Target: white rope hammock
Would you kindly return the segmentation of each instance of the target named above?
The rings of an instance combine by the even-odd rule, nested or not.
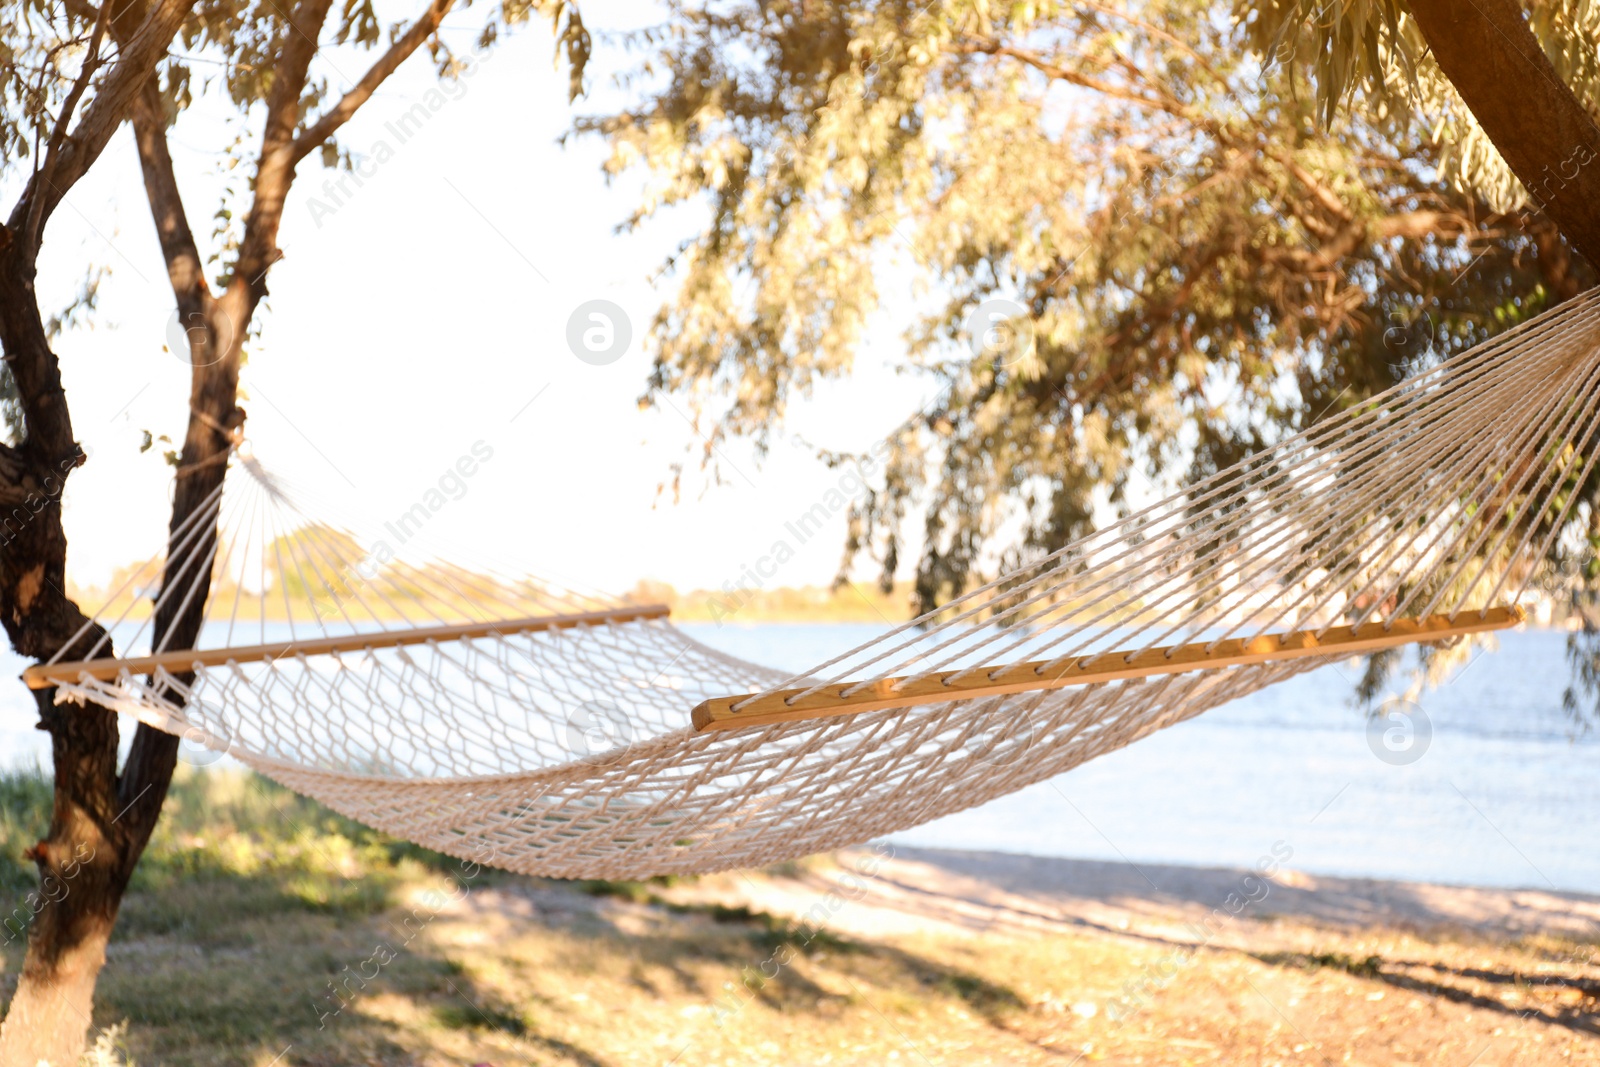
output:
[[[978,804],[1047,778],[1210,708],[1338,658],[1418,641],[1443,641],[1519,623],[1527,584],[1574,511],[1600,450],[1600,295],[1587,295],[907,624],[793,677],[715,652],[674,628],[664,608],[590,595],[531,579],[508,579],[358,537],[324,520],[250,458],[236,456],[227,488],[171,536],[178,580],[164,583],[152,600],[178,607],[206,603],[207,621],[197,651],[150,647],[151,597],[164,559],[136,574],[96,617],[123,653],[101,640],[87,660],[31,667],[29,684],[56,687],[58,701],[94,701],[217,750],[351,817],[449,854],[541,876],[628,878],[761,865],[879,837]]]

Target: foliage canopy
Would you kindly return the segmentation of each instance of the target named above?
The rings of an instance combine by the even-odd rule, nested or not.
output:
[[[646,398],[683,394],[707,425],[706,463],[723,437],[742,436],[765,448],[792,399],[851,369],[887,279],[909,275],[935,295],[905,331],[908,369],[937,381],[937,398],[893,433],[884,474],[854,512],[844,565],[870,554],[888,583],[914,544],[918,607],[929,609],[997,567],[1027,564],[1157,491],[1210,472],[1391,385],[1424,364],[1479,341],[1591,283],[1593,275],[1537,213],[1508,214],[1516,200],[1469,181],[1437,113],[1391,106],[1334,115],[1328,105],[1368,70],[1349,56],[1350,19],[1283,30],[1299,14],[1282,4],[1242,22],[1227,7],[1185,0],[1096,0],[1001,7],[980,0],[676,3],[665,25],[634,36],[644,55],[628,109],[579,119],[577,129],[609,140],[611,173],[644,167],[652,181],[632,225],[673,203],[703,203],[708,219],[668,265],[681,285],[653,323],[654,370]],[[1386,25],[1408,41],[1405,20],[1367,4],[1361,55]],[[1275,42],[1271,63],[1250,46]],[[1373,83],[1398,101],[1396,80]]]

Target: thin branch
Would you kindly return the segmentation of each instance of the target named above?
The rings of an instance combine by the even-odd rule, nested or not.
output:
[[[1064,81],[1096,92],[1108,97],[1188,119],[1193,117],[1187,114],[1182,104],[1174,98],[1154,99],[1107,81],[1080,73],[1052,62],[1035,52],[1005,44],[993,38],[970,38],[958,44],[955,49],[962,54],[984,54],[1008,57],[1033,68],[1051,79]]]
[[[39,219],[40,231],[59,202],[93,164],[123,120],[146,77],[160,61],[181,24],[198,0],[159,0],[117,58],[72,133],[62,141],[60,159],[48,184],[39,182],[39,175],[30,180],[12,211],[9,222],[12,230],[23,231],[38,198],[43,206]]]
[[[279,256],[276,240],[284,202],[294,178],[294,131],[299,122],[301,97],[308,80],[309,67],[319,47],[317,41],[331,6],[331,0],[302,0],[286,18],[286,37],[279,54],[273,85],[268,98],[252,198],[229,287],[235,293],[230,312],[238,326],[247,323],[257,301],[265,295],[264,275]]]
[[[1320,182],[1293,158],[1283,154],[1273,153],[1273,157],[1288,169],[1291,173],[1329,213],[1344,222],[1349,223],[1354,217],[1350,209],[1335,193]]]
[[[50,185],[60,162],[62,143],[77,105],[85,92],[95,71],[100,65],[99,49],[106,31],[112,0],[103,0],[96,17],[87,53],[77,78],[65,99],[49,141],[44,163],[36,177],[46,185]],[[44,198],[39,195],[30,205],[29,214],[23,229],[23,238],[28,248],[36,247],[43,216]]]
[[[1467,236],[1475,240],[1499,240],[1517,233],[1513,227],[1498,228],[1495,224],[1505,216],[1494,215],[1487,218],[1481,227],[1469,216],[1459,211],[1441,210],[1417,210],[1388,216],[1371,223],[1371,234],[1377,238],[1400,237],[1410,241],[1434,235],[1441,238]]]
[[[1171,47],[1191,57],[1198,65],[1218,82],[1226,85],[1226,80],[1212,65],[1208,60],[1185,41],[1157,25],[1126,10],[1091,0],[1078,0],[1080,6],[1124,21],[1138,28],[1151,36],[1167,42]]]
[[[135,140],[150,209],[171,285],[180,311],[190,313],[198,310],[207,290],[200,254],[187,218],[168,146],[159,85],[152,74],[132,111]]]
[[[346,123],[388,77],[425,41],[436,32],[443,19],[454,5],[454,0],[432,0],[427,10],[384,54],[340,100],[337,104],[296,138],[292,150],[292,158],[296,164],[321,145]]]

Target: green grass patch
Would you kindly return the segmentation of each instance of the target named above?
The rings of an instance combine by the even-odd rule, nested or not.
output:
[[[486,1030],[503,1032],[521,1038],[529,1033],[529,1027],[521,1015],[492,1005],[471,1005],[464,1002],[437,1006],[433,1013],[436,1021],[447,1029],[460,1030]]]
[[[37,772],[13,771],[0,774],[0,894],[22,894],[37,887],[36,870],[32,862],[22,859],[22,852],[40,840],[48,830],[52,801],[52,783]]]
[[[340,920],[376,915],[395,905],[402,887],[443,873],[461,878],[462,861],[396,839],[343,817],[260,776],[243,771],[201,770],[179,766],[156,829],[134,875],[114,935],[114,945],[151,937],[180,937],[207,948],[244,948],[272,937],[268,921],[297,913],[324,915]],[[11,915],[38,886],[37,870],[22,854],[48,832],[53,790],[50,779],[37,771],[0,774],[0,915]],[[473,869],[473,886],[494,884],[512,876],[485,868]],[[20,953],[24,939],[14,936],[3,948]]]

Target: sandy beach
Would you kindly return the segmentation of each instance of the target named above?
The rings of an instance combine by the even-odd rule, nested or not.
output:
[[[1421,1065],[1460,1067],[1600,1063],[1600,897],[1530,888],[1503,890],[1317,876],[1298,870],[1289,846],[1275,842],[1247,869],[1195,868],[874,845],[759,871],[734,871],[670,882],[565,882],[510,875],[413,849],[347,821],[260,779],[234,774],[185,775],[120,913],[93,1018],[116,1062],[148,1067],[430,1067],[535,1065],[721,1067],[915,1064],[931,1067],[1094,1064]],[[32,800],[0,823],[0,857],[15,857],[43,826],[42,786],[12,783]],[[0,868],[0,902],[9,914],[25,900],[29,872],[8,858]],[[22,940],[0,943],[0,996],[16,983]]]
[[[580,913],[629,937],[649,939],[696,917],[722,930],[753,920],[786,932],[792,950],[753,956],[698,1008],[664,996],[628,1009],[657,1017],[656,1051],[619,1050],[599,1062],[726,1063],[870,1063],[896,1059],[935,1064],[1076,1063],[1305,1063],[1502,1065],[1600,1062],[1600,897],[1529,889],[1511,891],[1311,876],[1281,865],[1268,879],[1258,870],[1203,869],[879,846],[763,873],[733,872],[583,903],[563,884],[546,883],[474,894],[450,920],[458,932],[581,926]],[[948,973],[921,983],[967,990],[957,1010],[904,1005],[859,956],[916,961]],[[826,1040],[828,1030],[847,1031],[889,1022],[871,1041]],[[770,1025],[782,1027],[781,1056],[749,1043]]]
[[[1310,875],[1281,864],[1262,891],[1245,883],[1262,877],[1259,870],[1193,867],[892,847],[835,920],[839,928],[856,934],[914,932],[1020,934],[1032,931],[1063,933],[1092,929],[1113,934],[1136,930],[1147,936],[1177,935],[1225,905],[1230,895],[1255,896],[1238,915],[1262,925],[1279,918],[1300,925],[1347,931],[1379,926],[1425,934],[1468,930],[1494,939],[1554,935],[1589,941],[1600,939],[1600,897],[1535,889],[1501,890]],[[700,879],[697,893],[740,901],[775,913],[800,917],[815,894],[852,891],[840,878],[869,864],[880,854],[853,849],[784,881],[723,874]],[[1217,940],[1241,934],[1228,929]]]

